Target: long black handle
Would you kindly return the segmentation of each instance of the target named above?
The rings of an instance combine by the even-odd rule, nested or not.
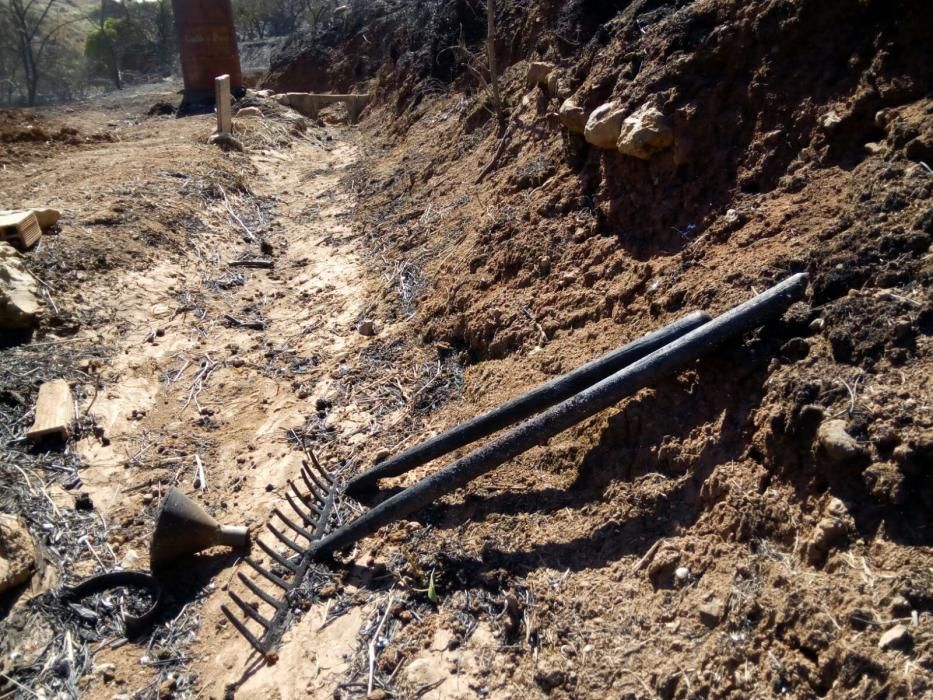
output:
[[[473,451],[380,504],[313,545],[316,557],[326,556],[372,533],[387,524],[421,509],[439,498],[533,447],[682,367],[732,336],[755,327],[765,318],[783,310],[803,295],[809,275],[801,272],[696,329],[563,402],[524,422],[500,437]]]
[[[359,496],[373,489],[379,479],[399,475],[535,414],[566,399],[709,321],[711,317],[706,312],[695,312],[661,329],[606,354],[568,373],[547,382],[485,413],[414,446],[376,465],[348,482],[345,492],[352,496]]]

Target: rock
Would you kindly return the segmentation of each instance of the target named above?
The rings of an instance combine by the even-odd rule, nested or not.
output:
[[[6,242],[0,242],[0,329],[27,328],[31,326],[40,309],[37,293],[38,289],[36,279],[28,272],[22,255]]]
[[[657,153],[669,148],[673,142],[673,133],[662,112],[655,107],[646,104],[622,121],[616,145],[621,153],[642,159],[648,160]]]
[[[129,549],[120,561],[119,565],[122,569],[129,570],[133,569],[139,560],[139,554],[133,549]]]
[[[587,121],[587,115],[583,108],[578,105],[572,98],[568,98],[562,103],[558,114],[560,122],[571,132],[579,134],[584,134]]]
[[[845,421],[836,419],[823,422],[818,429],[817,438],[818,444],[824,455],[834,462],[851,462],[865,457],[867,453],[865,448],[856,441],[852,436],[847,433]]]
[[[820,118],[819,123],[826,130],[830,130],[834,127],[842,122],[842,118],[835,110],[831,110]]]
[[[378,329],[376,326],[375,322],[370,319],[365,319],[360,322],[358,329],[359,333],[364,336],[373,336],[378,333]]]
[[[44,230],[52,227],[57,224],[61,214],[58,210],[51,208],[33,208],[32,211],[36,216],[40,226]]]
[[[0,210],[0,214],[15,214],[30,211],[34,214],[41,229],[46,229],[50,228],[56,224],[61,216],[60,211],[52,208],[44,207],[39,208],[35,208],[15,210]]]
[[[610,102],[599,106],[590,115],[585,125],[584,136],[587,142],[599,148],[606,149],[616,149],[624,116],[617,102]]]
[[[561,77],[559,71],[553,70],[549,76],[547,82],[547,91],[549,96],[553,98],[562,98],[569,95],[570,91],[566,81]]]
[[[548,80],[555,68],[554,64],[547,62],[532,62],[529,66],[526,78],[526,86],[531,87],[539,86],[548,87]]]
[[[881,637],[878,645],[881,650],[896,649],[901,649],[909,647],[911,642],[911,637],[908,628],[904,625],[898,625],[885,632]]]
[[[93,673],[100,675],[105,682],[111,682],[115,677],[115,672],[116,668],[114,664],[110,663],[103,663],[97,664],[93,667]]]
[[[690,571],[688,567],[682,566],[676,569],[674,573],[676,579],[680,582],[684,582],[688,580],[690,576]]]
[[[724,607],[721,601],[717,599],[714,599],[699,606],[698,611],[699,617],[701,622],[708,627],[712,628],[718,625],[722,619],[724,614]]]
[[[12,515],[0,513],[0,594],[17,587],[28,581],[31,577],[36,567],[36,548],[22,518]]]
[[[243,119],[262,118],[263,114],[259,108],[254,106],[241,108],[236,114],[236,118]]]

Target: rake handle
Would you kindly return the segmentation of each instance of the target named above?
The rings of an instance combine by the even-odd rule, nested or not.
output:
[[[344,492],[356,498],[374,489],[379,479],[399,475],[535,414],[570,397],[598,381],[614,373],[710,320],[710,316],[704,312],[695,312],[667,326],[606,354],[566,374],[545,383],[487,412],[408,449],[380,463],[349,481]]]
[[[808,277],[807,273],[799,273],[727,312],[586,389],[517,426],[500,437],[475,450],[385,501],[311,546],[314,558],[325,558],[390,523],[417,511],[474,479],[585,419],[617,403],[624,398],[682,367],[733,336],[757,326],[763,319],[783,310],[803,295]]]

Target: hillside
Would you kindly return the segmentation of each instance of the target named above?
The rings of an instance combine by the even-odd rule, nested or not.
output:
[[[167,601],[153,629],[127,643],[113,609],[142,604],[130,594],[101,594],[69,609],[37,573],[4,607],[2,673],[34,692],[86,697],[343,698],[923,698],[933,693],[933,354],[933,48],[933,9],[919,0],[836,4],[810,0],[659,0],[502,3],[495,44],[502,104],[499,114],[488,87],[485,8],[466,0],[350,2],[342,19],[316,38],[292,37],[274,58],[264,86],[276,92],[369,92],[374,98],[355,125],[340,106],[303,118],[269,93],[250,91],[239,104],[262,114],[235,119],[240,151],[208,145],[214,115],[173,116],[176,85],[140,89],[68,110],[0,114],[0,194],[14,205],[61,208],[61,230],[24,255],[45,307],[35,327],[0,350],[0,410],[10,428],[2,448],[3,512],[21,514],[50,577],[66,584],[116,566],[143,571],[161,501],[176,486],[223,524],[250,526],[252,558],[272,568],[272,580],[252,573],[241,551],[210,548],[166,577]],[[256,615],[273,617],[279,579],[298,575],[268,527],[293,500],[322,487],[301,466],[318,459],[336,486],[329,532],[390,504],[423,478],[472,455],[474,443],[381,483],[379,493],[346,493],[348,481],[421,442],[695,311],[721,314],[799,272],[809,276],[802,299],[627,397],[326,558],[312,560],[302,584],[287,594],[285,634],[273,653],[260,658],[220,610],[239,594]],[[41,381],[66,378],[79,407],[76,434],[59,450],[31,448],[25,438]],[[308,514],[328,510],[327,498],[310,499]]]

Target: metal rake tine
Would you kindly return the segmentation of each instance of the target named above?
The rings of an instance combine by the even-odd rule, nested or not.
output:
[[[315,471],[308,467],[306,463],[302,463],[302,470],[307,472],[310,477],[318,487],[321,492],[325,497],[331,493],[334,485],[330,478],[323,471],[323,483],[320,475],[315,473]]]
[[[261,540],[257,539],[257,543],[263,551],[279,564],[293,572],[297,572],[298,566],[291,562],[285,557],[276,552]]]
[[[303,467],[300,471],[301,476],[310,494],[323,506],[325,502],[325,496],[318,493],[318,488],[311,480],[307,471]]]
[[[285,497],[291,507],[300,517],[305,524],[313,527],[317,524],[317,520],[312,517],[301,508],[289,492],[285,490]]]
[[[332,486],[333,482],[326,470],[322,466],[317,459],[313,452],[309,450],[308,453],[311,459],[313,465],[325,478]]]
[[[234,591],[228,591],[230,598],[251,618],[268,630],[272,627],[272,622],[266,618],[250,605],[243,600]]]
[[[303,554],[307,551],[307,547],[303,548],[296,542],[288,537],[274,526],[270,523],[267,523],[267,527],[281,542],[289,547],[299,554]]]
[[[313,512],[318,515],[322,514],[320,508],[312,502],[309,502],[309,497],[300,491],[297,486],[293,481],[288,481],[289,485],[298,499]]]
[[[284,603],[278,600],[273,596],[263,590],[250,579],[241,572],[238,572],[238,577],[245,586],[254,594],[262,600],[277,610],[281,609]]]
[[[232,611],[225,605],[221,605],[221,609],[227,618],[236,629],[251,645],[257,652],[264,656],[267,654],[265,647],[260,641]]]
[[[260,574],[279,587],[287,591],[291,589],[288,583],[278,576],[268,571],[263,567],[248,557],[243,560]]]
[[[284,523],[298,534],[306,538],[309,542],[314,541],[315,538],[313,534],[293,521],[282,513],[281,510],[276,507],[273,509],[273,513],[279,517]]]

